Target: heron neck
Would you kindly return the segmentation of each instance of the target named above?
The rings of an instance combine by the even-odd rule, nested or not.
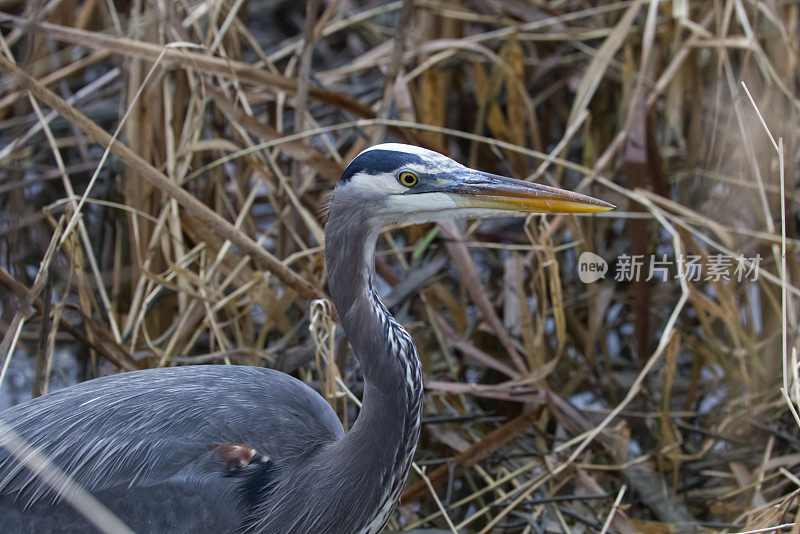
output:
[[[373,494],[379,496],[378,514],[373,520],[379,528],[393,508],[405,483],[419,436],[422,389],[421,367],[412,338],[393,318],[380,301],[374,289],[374,249],[380,226],[368,217],[368,209],[355,205],[342,209],[334,197],[326,227],[326,255],[330,293],[339,314],[345,332],[362,369],[365,383],[362,409],[353,427],[337,448],[338,453],[356,463],[366,472],[376,473],[375,480],[362,482],[373,486]],[[384,477],[388,465],[392,476]]]
[[[410,337],[388,312],[379,299],[374,288],[374,249],[380,226],[370,215],[372,210],[347,205],[335,198],[332,203],[325,231],[325,244],[329,289],[345,332],[359,362],[367,385],[374,385],[385,391],[400,386],[405,379],[402,359],[411,357],[416,358],[416,352]],[[411,345],[413,354],[404,354],[404,343],[398,344],[397,337]]]

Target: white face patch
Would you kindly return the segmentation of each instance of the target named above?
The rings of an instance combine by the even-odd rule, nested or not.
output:
[[[383,224],[398,222],[418,223],[450,217],[458,207],[452,196],[446,193],[433,192],[413,194],[407,194],[409,188],[400,184],[394,175],[385,173],[373,175],[362,173],[357,173],[347,183],[340,186],[338,194],[353,195],[357,197],[372,198],[378,196],[386,199],[386,205],[379,212],[375,213],[376,220]],[[413,170],[414,165],[410,165],[407,170]]]
[[[382,215],[386,222],[401,222],[418,223],[451,217],[458,206],[447,193],[422,193],[421,194],[399,195],[394,195],[390,197],[385,211]]]
[[[388,174],[377,174],[373,175],[364,173],[359,173],[354,175],[347,184],[342,187],[357,194],[361,193],[365,195],[371,194],[386,195],[394,196],[406,192],[408,188],[399,183],[394,175]]]

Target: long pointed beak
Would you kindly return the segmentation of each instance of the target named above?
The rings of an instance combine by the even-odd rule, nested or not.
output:
[[[447,192],[460,208],[494,209],[508,211],[542,213],[592,213],[608,211],[616,207],[610,203],[585,195],[553,187],[505,177],[474,170],[470,170],[466,176],[462,175],[457,178]]]

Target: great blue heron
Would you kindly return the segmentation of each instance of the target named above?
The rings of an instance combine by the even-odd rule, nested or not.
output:
[[[353,427],[346,435],[333,410],[319,394],[297,379],[271,369],[220,365],[162,368],[126,373],[88,381],[15,406],[0,414],[1,419],[138,532],[215,532],[236,531],[274,533],[377,533],[386,525],[409,473],[420,430],[422,380],[420,364],[412,338],[384,307],[375,291],[373,254],[378,232],[390,222],[420,222],[455,216],[489,216],[506,212],[583,213],[606,211],[614,206],[585,195],[472,170],[436,152],[402,144],[381,144],[361,152],[348,166],[334,190],[325,231],[325,247],[330,293],[365,379],[363,406]],[[48,487],[5,452],[0,452],[0,524],[5,532],[86,532],[88,523]]]

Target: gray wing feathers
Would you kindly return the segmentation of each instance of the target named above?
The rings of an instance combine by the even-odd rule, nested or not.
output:
[[[240,443],[252,446],[262,455],[275,460],[301,453],[309,447],[341,439],[343,430],[333,411],[319,395],[296,379],[269,369],[238,366],[193,366],[138,371],[89,381],[28,402],[0,413],[0,418],[86,489],[96,491],[112,488],[144,487],[176,482],[219,485],[224,468],[209,448],[218,443]],[[4,451],[0,449],[0,495],[13,495],[27,507],[52,493]]]

